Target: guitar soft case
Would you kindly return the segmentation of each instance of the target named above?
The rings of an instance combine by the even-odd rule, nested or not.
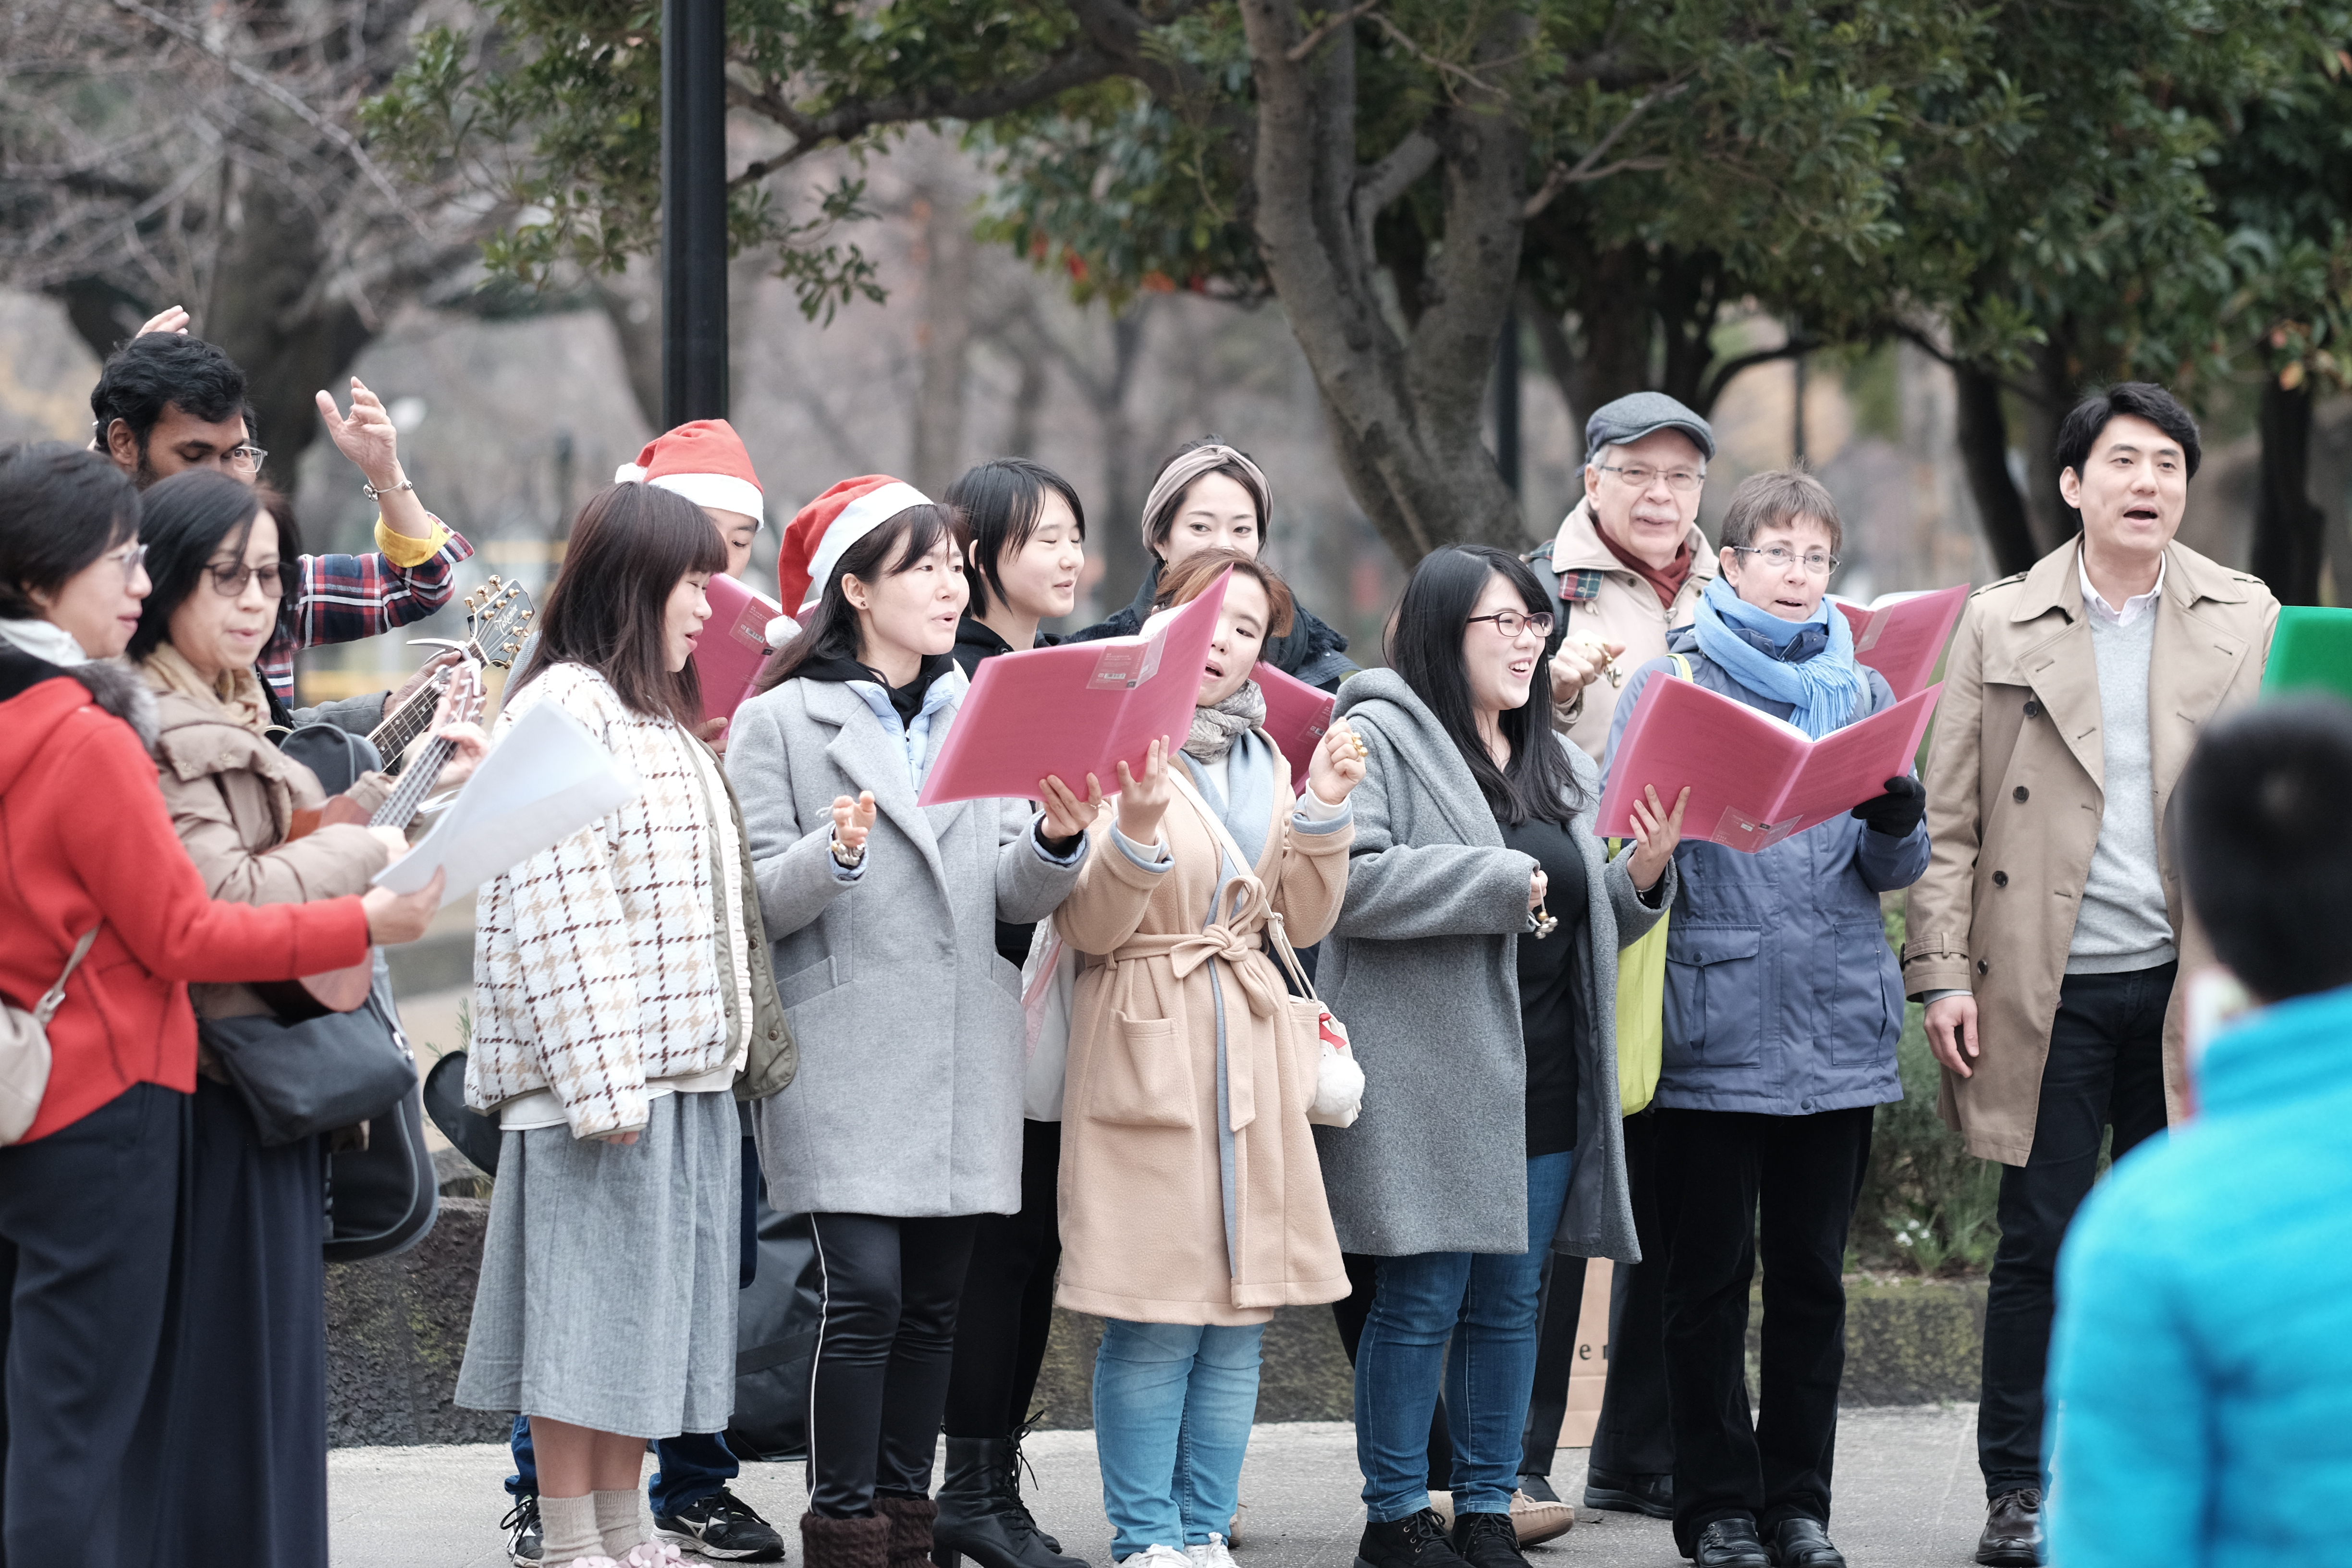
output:
[[[333,1154],[328,1160],[328,1198],[331,1226],[323,1254],[327,1262],[351,1262],[398,1253],[415,1245],[430,1230],[437,1215],[437,1185],[431,1154],[425,1144],[420,1088],[411,1087],[393,1110],[372,1118],[366,1149]],[[375,957],[375,1001],[397,1017],[386,965],[380,952]]]
[[[738,1296],[738,1345],[735,1408],[726,1437],[730,1450],[739,1457],[777,1461],[805,1458],[807,1407],[813,1363],[822,1326],[823,1306],[815,1245],[805,1215],[780,1214],[768,1206],[763,1189],[755,1208],[758,1247],[756,1275]]]
[[[364,734],[355,733],[332,723],[314,722],[292,730],[278,742],[280,752],[311,769],[329,796],[347,792],[364,773],[382,770],[382,760],[375,746]]]

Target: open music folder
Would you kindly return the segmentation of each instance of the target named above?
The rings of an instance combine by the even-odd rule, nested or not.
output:
[[[1856,661],[1879,671],[1898,699],[1908,698],[1924,688],[1942,654],[1972,588],[1965,584],[1943,589],[1885,595],[1867,605],[1832,597],[1832,602],[1849,622],[1853,634]]]

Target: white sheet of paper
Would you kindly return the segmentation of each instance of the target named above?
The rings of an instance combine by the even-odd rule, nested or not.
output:
[[[374,883],[402,893],[423,889],[436,867],[448,871],[442,907],[472,894],[478,886],[618,808],[640,792],[637,784],[619,772],[609,754],[561,707],[548,701],[533,707],[499,741],[435,826],[409,852],[373,879]]]

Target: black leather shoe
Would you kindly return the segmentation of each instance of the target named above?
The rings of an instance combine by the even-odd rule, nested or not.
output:
[[[1692,1557],[1696,1568],[1772,1568],[1772,1560],[1759,1536],[1753,1521],[1739,1515],[1712,1521],[1701,1532]]]
[[[1622,1475],[1598,1469],[1589,1470],[1582,1500],[1585,1507],[1603,1510],[1640,1513],[1655,1519],[1671,1520],[1674,1515],[1673,1479],[1670,1474]]]
[[[1451,1544],[1444,1521],[1434,1510],[1426,1509],[1400,1520],[1385,1523],[1367,1522],[1355,1560],[1355,1568],[1468,1568]]]
[[[2042,1539],[2039,1518],[2042,1498],[2039,1489],[2028,1488],[2004,1492],[1990,1501],[1987,1521],[1973,1561],[1989,1568],[2035,1568],[2042,1561]]]
[[[1793,1517],[1782,1520],[1772,1528],[1768,1551],[1772,1562],[1780,1568],[1847,1568],[1846,1561],[1827,1537],[1823,1523],[1806,1517]]]

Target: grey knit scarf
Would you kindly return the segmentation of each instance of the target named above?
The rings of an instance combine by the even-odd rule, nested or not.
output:
[[[1181,748],[1184,752],[1203,762],[1214,762],[1226,756],[1237,736],[1261,726],[1267,711],[1262,692],[1255,680],[1246,680],[1234,692],[1213,707],[1197,707],[1188,738]]]

